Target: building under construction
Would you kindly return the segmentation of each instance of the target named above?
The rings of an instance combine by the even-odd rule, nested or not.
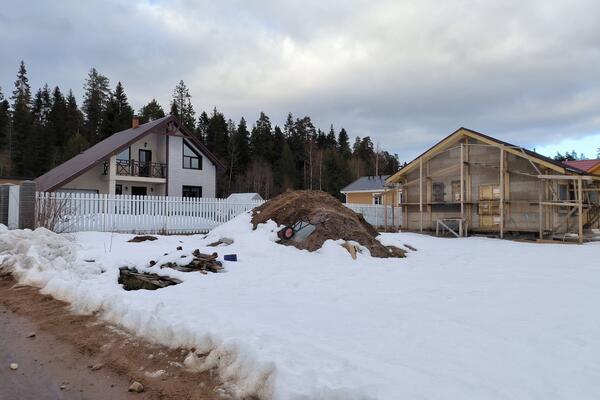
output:
[[[535,236],[542,240],[553,239],[570,240],[582,242],[600,229],[600,176],[582,169],[559,162],[531,151],[465,128],[460,128],[426,151],[387,179],[387,185],[393,187],[400,186],[403,194],[400,203],[403,212],[402,229],[414,231],[446,231],[461,237],[470,233],[493,233],[500,237],[511,236]]]

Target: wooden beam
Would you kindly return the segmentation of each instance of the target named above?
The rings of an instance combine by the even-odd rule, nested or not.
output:
[[[583,182],[581,177],[577,180],[578,186],[578,196],[577,200],[578,204],[578,227],[579,243],[582,244],[583,242],[583,197],[582,188]]]
[[[500,238],[503,238],[504,234],[504,199],[505,189],[504,184],[505,184],[504,180],[505,176],[505,155],[504,146],[501,146],[500,149],[500,191],[500,202],[499,206],[500,216]]]
[[[461,217],[463,220],[465,216],[464,201],[464,146],[462,142],[460,145],[460,197],[461,213]]]
[[[538,200],[539,198],[539,217],[538,215],[539,221],[539,240],[543,239],[543,212],[542,191],[542,181],[539,181]]]
[[[419,201],[420,223],[420,230],[422,233],[423,229],[423,176],[423,158],[419,158]]]

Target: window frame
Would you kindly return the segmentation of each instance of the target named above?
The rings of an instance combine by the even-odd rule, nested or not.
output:
[[[202,157],[199,153],[190,143],[183,139],[182,142],[182,169],[203,170],[203,162]],[[185,149],[186,145],[197,157],[187,156],[185,153]],[[198,167],[196,168],[192,167],[192,161],[190,161],[196,159],[198,162]],[[186,159],[190,159],[189,166],[186,166]]]
[[[121,184],[115,184],[115,194],[118,195],[122,195],[123,193],[123,185]]]
[[[203,193],[202,192],[202,186],[186,185],[182,185],[182,197],[187,198],[202,198]],[[199,196],[186,196],[185,193],[188,192],[189,194],[190,190],[188,189],[198,189],[198,192]]]
[[[375,205],[382,205],[383,203],[383,194],[381,193],[377,193],[372,195],[372,204]]]
[[[130,146],[125,149],[121,150],[121,152],[115,155],[116,158],[116,162],[119,163],[119,162],[124,163],[124,162],[129,163],[131,160],[131,146]],[[126,149],[129,155],[129,156],[127,160],[118,158],[120,157],[118,156],[123,153]]]

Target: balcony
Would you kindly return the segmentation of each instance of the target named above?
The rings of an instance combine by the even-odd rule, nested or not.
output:
[[[123,160],[116,160],[116,176],[148,177],[153,178],[166,178],[167,172],[167,164],[150,162],[143,162],[132,160],[127,161]],[[104,161],[104,173],[106,176],[109,172],[109,161]]]

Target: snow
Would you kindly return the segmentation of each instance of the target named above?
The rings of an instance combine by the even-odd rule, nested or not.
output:
[[[162,236],[155,242],[127,243],[132,235],[89,232],[61,236],[45,230],[0,231],[0,260],[21,282],[41,287],[41,291],[71,303],[74,312],[97,313],[107,321],[156,343],[197,349],[188,355],[183,366],[193,370],[215,369],[237,396],[257,395],[262,398],[287,399],[600,399],[600,244],[568,245],[521,243],[482,238],[444,239],[406,233],[380,235],[382,243],[417,247],[404,259],[376,259],[363,252],[355,262],[337,242],[327,241],[321,250],[313,253],[275,244],[277,226],[271,222],[252,230],[246,213],[204,235]],[[225,262],[226,273],[204,275],[148,267],[148,260],[177,261],[198,247],[202,252],[237,253],[239,262]],[[124,291],[117,283],[119,266],[131,266],[180,278],[184,283],[155,291]],[[204,247],[222,237],[233,238],[234,245],[214,248]]]

